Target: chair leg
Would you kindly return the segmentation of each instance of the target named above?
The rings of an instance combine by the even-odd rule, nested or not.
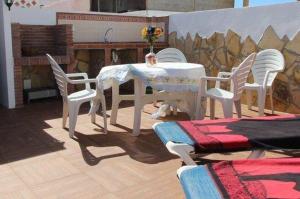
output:
[[[69,103],[69,134],[70,138],[73,138],[74,137],[76,122],[77,122],[77,118],[79,110],[80,104],[74,103]]]
[[[241,109],[241,102],[239,99],[238,101],[234,101],[235,107],[238,117],[239,118],[243,117],[242,116]]]
[[[233,102],[230,100],[223,100],[225,101],[221,101],[223,109],[224,114],[224,118],[232,118],[233,116]]]
[[[177,105],[172,105],[172,109],[174,117],[175,116],[177,116],[178,112],[178,110]],[[177,103],[176,101],[175,103]]]
[[[261,89],[261,90],[258,91],[258,102],[259,116],[264,116],[264,112],[265,104],[266,93],[265,91]]]
[[[272,114],[274,114],[274,110],[273,97],[273,91],[272,87],[269,88],[270,96],[270,102],[271,106]]]
[[[158,93],[158,91],[153,89],[152,91],[153,93],[153,98],[154,98],[153,102],[153,106],[156,107],[157,106],[157,102],[156,98]]]
[[[117,82],[114,81],[113,83],[112,90],[112,107],[111,112],[110,123],[114,125],[116,124],[118,111],[120,100],[119,90],[119,86]]]
[[[95,111],[90,111],[90,113],[89,113],[91,117],[91,123],[96,124],[96,112],[99,108],[99,99],[92,99],[90,102],[90,107],[93,108],[91,107],[95,106],[94,109],[95,107]]]
[[[252,106],[252,91],[250,90],[246,90],[247,102],[248,109],[251,110]]]
[[[63,117],[62,124],[62,128],[66,128],[66,123],[68,115],[68,103],[64,101],[63,104]]]
[[[104,127],[104,133],[107,134],[107,122],[106,107],[106,101],[104,95],[101,100],[102,108],[102,112]]]
[[[96,122],[96,113],[91,113],[91,123],[95,124]]]
[[[164,104],[165,107],[166,105],[166,111],[165,109],[166,116],[172,115],[171,114],[171,104],[170,106],[169,102],[165,101]]]
[[[210,118],[211,120],[215,119],[215,100],[211,98],[210,99]]]

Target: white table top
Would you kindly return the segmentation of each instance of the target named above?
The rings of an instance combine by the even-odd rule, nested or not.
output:
[[[199,64],[185,63],[159,63],[154,66],[149,67],[145,64],[132,64],[116,65],[103,67],[98,76],[99,85],[102,85],[105,90],[111,87],[113,81],[117,81],[119,84],[123,84],[131,79],[140,78],[146,86],[150,86],[154,88],[159,90],[174,91],[190,91],[197,92],[199,83],[201,77],[205,76],[205,70],[203,66]]]

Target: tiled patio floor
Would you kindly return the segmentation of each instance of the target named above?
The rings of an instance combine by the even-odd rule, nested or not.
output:
[[[136,138],[130,135],[132,126],[133,112],[133,107],[129,105],[123,105],[119,112],[118,126],[109,126],[109,135],[102,134],[102,117],[97,117],[98,126],[91,124],[90,119],[87,115],[88,107],[83,107],[82,113],[79,117],[76,129],[78,140],[73,140],[68,137],[68,131],[61,128],[61,102],[54,100],[36,102],[21,109],[13,110],[0,109],[0,198],[73,198],[130,199],[135,198],[152,199],[185,198],[176,176],[176,171],[182,164],[178,158],[169,154],[163,145],[154,134],[151,127],[156,121],[151,119],[149,114],[155,110],[152,105],[146,106],[142,121],[142,135]],[[229,155],[214,154],[207,157],[211,159],[224,159],[241,158],[247,156],[246,152]],[[165,119],[188,119],[185,114],[180,113],[178,117],[170,117]],[[244,109],[244,116],[253,116],[258,113]],[[268,157],[283,156],[276,153],[267,153]],[[221,110],[218,106],[217,110],[219,117]]]

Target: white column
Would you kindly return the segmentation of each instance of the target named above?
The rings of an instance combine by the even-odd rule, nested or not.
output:
[[[0,103],[6,107],[11,108],[15,108],[15,95],[14,74],[14,65],[12,45],[11,22],[11,14],[3,0],[1,0],[0,3],[0,74]]]

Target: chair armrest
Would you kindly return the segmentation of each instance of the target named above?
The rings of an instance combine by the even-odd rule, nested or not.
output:
[[[88,77],[87,73],[69,73],[71,74],[67,74],[65,75],[69,78],[78,77],[83,77],[84,79],[88,79]]]
[[[87,73],[69,73],[71,74],[66,74],[68,83],[73,84],[85,84],[85,89],[90,89],[90,83],[96,83],[97,85],[97,80],[95,79],[88,79],[88,77]],[[70,78],[75,78],[73,77],[83,77],[83,79],[72,79]]]
[[[263,89],[266,89],[268,85],[267,86],[269,75],[272,73],[276,73],[284,71],[281,69],[278,70],[270,70],[266,72],[266,74],[263,84]]]
[[[218,75],[218,77],[225,77],[223,76],[227,77],[232,75],[232,72],[219,72]]]
[[[226,82],[231,80],[231,78],[227,78],[215,77],[201,77],[200,80],[198,94],[198,96],[205,96],[206,91],[207,87],[206,88],[207,84],[207,81],[217,81],[217,82],[219,81]]]
[[[231,73],[232,73],[237,70],[238,67],[233,67],[231,71]]]
[[[282,72],[283,70],[284,69],[280,69],[276,70],[271,70],[268,72],[272,73],[277,72]]]
[[[199,79],[201,80],[199,81],[228,81],[232,79],[230,78],[216,77],[203,77]]]
[[[227,78],[231,77],[232,73],[233,72],[219,72],[218,75],[219,78]],[[215,88],[220,88],[220,81],[217,81],[215,85]]]
[[[80,84],[93,83],[97,83],[97,80],[95,79],[82,79],[80,80],[69,80],[68,82],[71,84]]]

